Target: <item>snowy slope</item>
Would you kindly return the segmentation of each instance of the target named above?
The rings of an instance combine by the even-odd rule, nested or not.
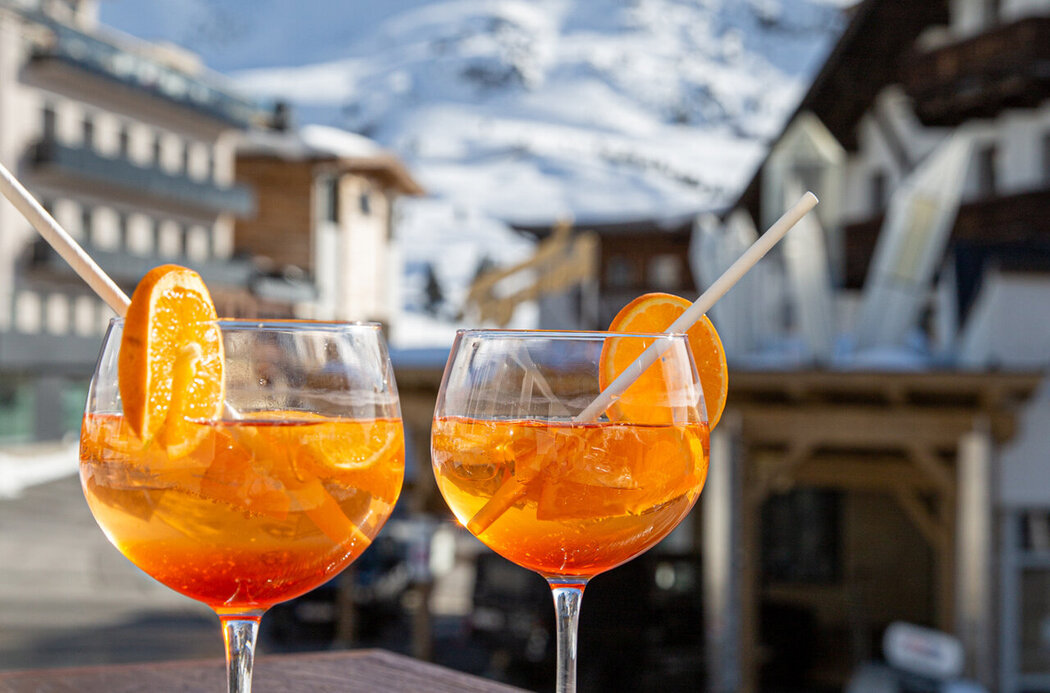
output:
[[[326,123],[366,134],[402,155],[432,193],[510,221],[536,224],[569,214],[582,221],[669,216],[720,206],[732,197],[760,159],[764,142],[778,130],[842,23],[838,9],[824,0],[483,0],[290,1],[110,0],[102,3],[101,21],[145,38],[174,40],[200,53],[209,66],[231,75],[241,88],[262,99],[285,98],[296,104],[301,121]]]

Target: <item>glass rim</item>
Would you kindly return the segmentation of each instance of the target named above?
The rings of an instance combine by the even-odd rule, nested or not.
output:
[[[217,318],[213,320],[194,321],[200,323],[216,324],[223,328],[238,329],[247,329],[274,331],[303,331],[336,332],[343,331],[349,328],[358,328],[381,332],[383,327],[382,323],[371,321],[356,321],[322,320],[290,318],[263,318],[259,319],[237,318]],[[112,317],[109,322],[111,326],[124,324],[125,317]]]
[[[658,333],[594,330],[532,329],[492,328],[463,328],[456,331],[457,339],[465,337],[483,337],[487,336],[511,339],[536,339],[543,338],[553,340],[600,340],[612,337],[617,338],[643,338],[654,339],[671,338],[675,339],[682,338],[688,339],[688,335],[684,332],[666,332]]]

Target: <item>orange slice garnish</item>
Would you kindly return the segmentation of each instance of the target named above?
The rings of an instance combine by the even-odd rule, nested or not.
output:
[[[725,353],[717,332],[708,318],[704,316],[686,332],[699,376],[711,429],[717,424],[725,406],[728,390],[728,371]],[[638,297],[621,309],[610,324],[609,331],[639,333],[662,333],[692,304],[687,299],[665,293],[649,293]],[[639,377],[609,410],[617,419],[652,422],[655,405],[663,400],[666,387],[655,368],[660,367],[658,362]],[[599,372],[600,384],[603,389],[642,353],[643,347],[635,340],[612,340],[602,352]]]
[[[156,440],[166,449],[169,457],[179,457],[193,450],[205,432],[204,427],[194,426],[188,419],[212,419],[222,412],[224,393],[222,339],[215,321],[216,312],[207,288],[197,273],[176,265],[163,265],[150,270],[137,285],[126,315],[118,363],[119,386],[125,419],[136,435],[147,445]]]
[[[393,503],[400,493],[402,478],[401,473],[392,473],[391,469],[401,469],[404,457],[404,439],[401,421],[392,419],[370,420],[337,420],[320,424],[307,444],[299,449],[299,461],[303,469],[324,478],[333,478],[347,487],[367,492],[374,497]]]
[[[322,424],[321,431],[310,442],[310,448],[318,460],[323,460],[325,464],[341,471],[361,471],[374,467],[378,463],[391,459],[403,446],[403,435],[400,421],[392,419],[376,419],[372,420],[339,420]]]

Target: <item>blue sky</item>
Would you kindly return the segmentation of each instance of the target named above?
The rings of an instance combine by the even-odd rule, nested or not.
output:
[[[163,0],[104,0],[100,4],[100,20],[105,24],[147,40],[166,40],[183,46],[201,55],[207,65],[213,69],[223,72],[259,67],[296,66],[338,58],[342,46],[359,39],[362,32],[373,28],[384,19],[406,9],[425,4],[425,0],[381,0],[370,2],[351,2],[346,0]]]

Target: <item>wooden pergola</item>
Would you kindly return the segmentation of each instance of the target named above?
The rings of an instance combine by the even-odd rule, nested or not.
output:
[[[932,552],[932,625],[962,638],[972,675],[990,676],[991,634],[992,489],[994,450],[1015,435],[1017,412],[1039,383],[1040,374],[964,372],[732,372],[729,405],[712,443],[711,473],[700,502],[706,506],[698,519],[707,576],[708,642],[712,690],[756,690],[758,661],[762,507],[772,494],[795,488],[835,489],[848,493],[878,493],[891,498]],[[887,571],[889,579],[909,566],[891,566]],[[966,546],[966,556],[960,556],[958,546]],[[743,551],[726,550],[735,544]]]

